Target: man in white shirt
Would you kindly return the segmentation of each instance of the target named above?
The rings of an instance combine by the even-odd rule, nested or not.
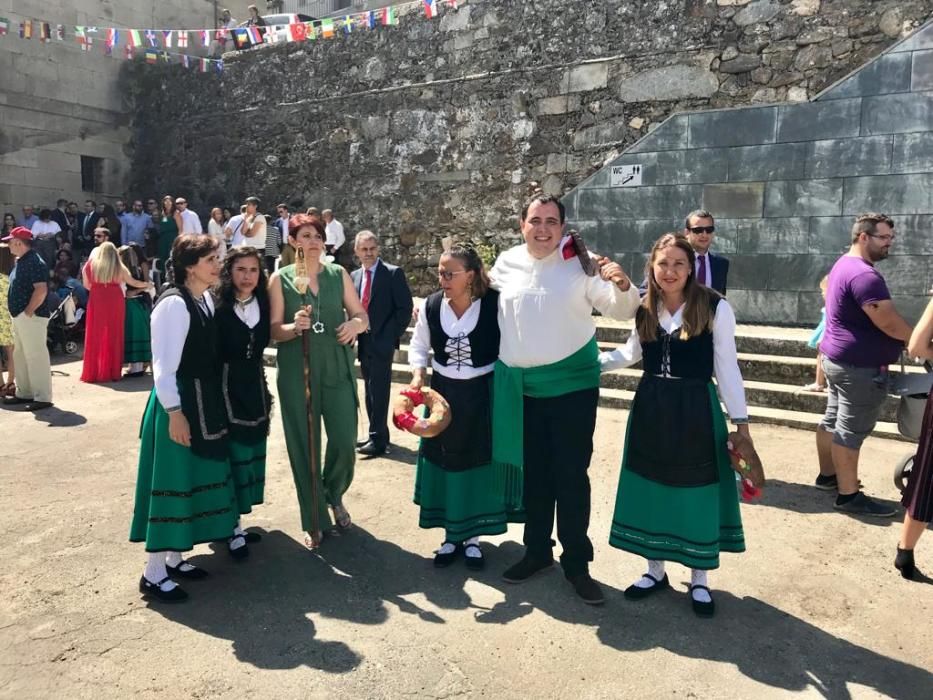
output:
[[[335,219],[331,209],[325,209],[321,213],[325,226],[326,239],[325,244],[327,253],[334,256],[336,260],[339,257],[341,249],[346,240],[343,226],[339,221]]]
[[[685,220],[684,234],[687,238],[696,255],[695,268],[695,273],[697,281],[725,296],[726,292],[729,262],[726,258],[713,254],[709,250],[713,242],[715,229],[713,216],[706,210],[699,209],[688,214]]]
[[[188,208],[186,199],[182,197],[178,197],[175,201],[176,207],[181,215],[183,226],[183,230],[178,234],[199,234],[203,233],[202,225],[199,216],[194,212]]]
[[[587,472],[591,459],[599,393],[599,363],[592,309],[620,321],[633,318],[640,302],[638,292],[616,263],[602,259],[598,275],[587,275],[569,236],[565,236],[564,207],[556,197],[540,194],[531,199],[521,213],[521,229],[525,243],[501,254],[489,274],[494,288],[499,290],[500,357],[495,370],[493,461],[523,470],[526,522],[524,535],[525,557],[502,575],[507,582],[520,583],[553,564],[551,539],[556,506],[563,572],[585,603],[600,604],[605,601],[598,584],[590,577],[588,567],[593,558],[593,547],[587,535],[590,511],[590,486]]]
[[[34,248],[50,269],[54,269],[57,246],[56,235],[61,232],[61,228],[57,222],[52,219],[52,212],[48,209],[42,209],[39,214],[39,218],[31,227]]]
[[[266,241],[267,229],[265,216],[258,212],[260,201],[255,195],[246,199],[244,204],[245,209],[239,237],[234,237],[233,246],[249,246],[257,249],[264,255]]]

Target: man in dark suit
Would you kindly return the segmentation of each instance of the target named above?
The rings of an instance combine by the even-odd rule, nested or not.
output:
[[[685,220],[684,234],[693,248],[696,255],[695,268],[696,279],[702,284],[714,289],[722,295],[726,294],[729,260],[723,257],[709,252],[714,238],[715,227],[713,216],[706,210],[699,209],[688,214]]]
[[[97,204],[92,200],[85,201],[85,211],[78,214],[77,227],[72,243],[74,255],[77,261],[87,257],[94,246],[94,231],[100,218],[100,214],[97,210]]]
[[[365,388],[365,400],[369,423],[369,439],[358,446],[358,453],[373,457],[386,453],[389,441],[388,412],[393,357],[401,337],[411,321],[413,300],[404,272],[401,268],[383,262],[379,257],[379,241],[373,232],[365,230],[358,233],[355,240],[354,251],[363,266],[352,273],[352,279],[369,317],[369,331],[359,336],[359,356]]]

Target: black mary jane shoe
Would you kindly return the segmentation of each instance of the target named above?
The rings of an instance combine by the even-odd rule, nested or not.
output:
[[[236,537],[241,537],[246,540],[245,534],[236,536],[228,539],[228,552],[233,559],[240,561],[246,559],[249,555],[249,549],[247,544],[237,548],[231,548],[230,545]]]
[[[180,578],[190,580],[201,580],[209,576],[209,572],[183,559],[178,565],[174,567],[166,563],[166,568],[171,578]],[[186,564],[192,568],[186,569],[181,568]]]
[[[464,556],[464,560],[467,568],[475,571],[482,570],[485,565],[485,560],[479,544],[472,543],[463,545]],[[472,551],[470,550],[475,550],[470,557],[468,554]]]
[[[243,536],[247,544],[252,544],[260,542],[262,538],[261,534],[254,532],[248,532],[244,531]]]
[[[188,598],[188,594],[179,585],[168,591],[161,590],[161,585],[171,578],[167,576],[157,583],[150,582],[142,575],[139,585],[139,589],[145,598],[149,598],[168,603],[181,602]]]
[[[455,548],[452,552],[446,553],[441,553],[439,549],[433,561],[434,567],[437,568],[445,568],[451,565],[462,552],[462,545],[459,543],[445,542],[442,544],[453,544]]]
[[[646,572],[643,577],[651,579],[655,583],[651,586],[646,588],[638,586],[634,584],[625,589],[623,594],[626,599],[631,600],[640,600],[670,587],[669,579],[666,572],[660,581]]]
[[[714,616],[715,610],[715,604],[712,599],[708,602],[702,602],[695,599],[692,594],[694,590],[699,589],[705,590],[711,595],[710,589],[704,585],[691,585],[690,588],[692,608],[695,614],[700,617],[709,618]]]

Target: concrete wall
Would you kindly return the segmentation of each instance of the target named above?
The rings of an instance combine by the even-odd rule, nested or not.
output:
[[[125,147],[130,139],[128,106],[117,85],[123,58],[103,56],[103,36],[96,40],[92,51],[83,52],[73,38],[74,26],[150,28],[214,27],[214,0],[0,0],[0,15],[10,20],[9,34],[0,39],[0,212],[11,211],[19,215],[24,204],[52,207],[59,196],[81,201],[86,197],[111,198],[124,195],[131,167]],[[67,26],[67,41],[42,43],[35,37],[29,41],[18,38],[18,23],[26,17],[50,22],[54,31],[56,23]],[[95,193],[81,190],[81,154],[103,159],[103,187]],[[244,18],[247,2],[237,0],[231,4],[222,2],[218,5],[239,8]]]
[[[879,265],[902,312],[914,321],[924,309],[933,274],[933,23],[913,36],[808,103],[677,114],[566,196],[570,219],[595,248],[612,253],[636,279],[642,280],[646,254],[654,240],[666,231],[682,229],[684,213],[702,206],[716,216],[715,250],[731,258],[728,295],[740,320],[775,323],[813,323],[822,305],[817,283],[847,246],[854,214],[879,210],[895,218],[898,237],[889,259]],[[611,167],[640,165],[642,186],[612,186]]]

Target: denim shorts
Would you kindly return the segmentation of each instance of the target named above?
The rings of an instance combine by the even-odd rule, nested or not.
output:
[[[823,429],[833,434],[833,443],[858,451],[865,439],[875,427],[887,394],[887,382],[880,375],[880,368],[860,367],[842,363],[836,363],[823,355],[822,364],[828,386],[828,400],[825,414],[820,424]]]

